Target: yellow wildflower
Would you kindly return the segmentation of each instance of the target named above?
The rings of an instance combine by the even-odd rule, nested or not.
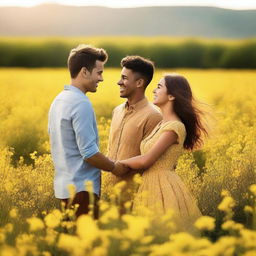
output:
[[[91,244],[94,240],[98,238],[100,234],[100,232],[97,226],[95,221],[88,215],[82,215],[78,218],[77,223],[77,233],[80,238],[85,242],[83,243]]]
[[[51,256],[51,253],[47,251],[43,251],[42,254],[42,256]]]
[[[40,219],[36,217],[32,217],[28,219],[27,220],[28,224],[29,222],[29,228],[31,232],[36,231],[44,229],[44,222]]]
[[[124,236],[132,240],[137,240],[144,236],[145,229],[146,230],[149,226],[149,219],[145,217],[138,216],[134,216],[125,214],[125,215],[122,216],[122,220],[127,224],[128,228],[123,230],[123,232]]]
[[[15,208],[14,208],[10,210],[9,215],[11,218],[17,218],[18,214],[18,210]]]
[[[153,236],[146,236],[142,238],[140,242],[143,244],[148,244],[152,242],[154,238]]]
[[[126,201],[128,202],[125,202],[124,206],[126,210],[130,211],[129,210],[131,209],[132,203],[131,201]]]
[[[237,223],[232,220],[228,220],[222,224],[222,229],[225,230],[241,230],[243,229],[243,225],[239,223]]]
[[[222,201],[218,206],[218,209],[222,211],[227,212],[231,210],[235,205],[235,203],[232,197],[228,196],[225,196]]]
[[[256,196],[256,184],[252,184],[254,185],[251,185],[249,189],[250,189],[250,191],[254,194],[252,195]]]
[[[7,223],[4,228],[7,233],[11,233],[13,230],[13,224],[11,223]]]
[[[93,182],[91,181],[86,181],[85,184],[86,191],[90,192],[88,193],[93,193]]]
[[[43,186],[38,186],[37,188],[38,192],[43,192]]]
[[[121,241],[120,248],[120,249],[124,251],[128,249],[131,245],[129,241],[125,240],[123,241]]]
[[[44,240],[48,243],[47,244],[52,246],[53,245],[56,243],[56,237],[58,236],[58,232],[57,232],[53,229],[48,229],[50,228],[46,229],[46,235]]]
[[[243,256],[255,256],[256,254],[256,249],[254,250],[250,250],[244,253]]]
[[[109,208],[109,204],[106,202],[102,200],[100,200],[99,205],[100,211],[102,212],[108,209]]]
[[[136,184],[140,185],[142,182],[142,178],[140,174],[135,174],[133,178],[133,180]]]
[[[73,199],[76,193],[76,188],[74,184],[69,184],[68,187],[68,189],[71,200]]]
[[[60,211],[56,209],[55,209],[44,218],[46,226],[51,228],[55,228],[55,227],[59,226],[60,222],[62,218],[62,215]]]
[[[230,196],[230,192],[228,190],[224,189],[221,191],[221,196],[226,197],[226,196]]]
[[[120,196],[122,190],[125,186],[126,185],[126,181],[121,181],[116,184],[115,185],[113,188],[113,192],[116,196]]]
[[[57,245],[58,247],[67,251],[71,253],[73,254],[71,255],[83,255],[84,248],[84,244],[82,240],[75,236],[73,236],[62,233],[59,238],[59,240]]]
[[[104,212],[100,219],[100,222],[104,224],[107,224],[108,223],[112,220],[118,219],[119,216],[119,212],[116,206],[111,206],[108,210]]]
[[[236,243],[237,245],[237,240],[235,237],[227,236],[223,236],[209,248],[207,256],[208,255],[218,255],[233,256],[235,251]]]
[[[3,256],[17,256],[18,254],[17,250],[15,248],[8,246],[4,245],[6,246],[1,247],[1,250],[0,255]]]
[[[200,230],[205,230],[210,231],[214,229],[215,227],[215,219],[213,217],[207,216],[204,216],[200,217],[200,218],[196,220],[195,224],[194,224],[196,228],[198,228]]]
[[[246,205],[244,208],[244,211],[248,213],[253,213],[253,208],[250,206]]]
[[[6,236],[5,235],[3,232],[0,232],[0,243],[4,243],[5,241]]]
[[[251,230],[246,229],[242,229],[241,231],[240,229],[240,233],[242,238],[242,243],[244,247],[252,248],[255,247],[256,236],[256,232]]]
[[[37,153],[37,151],[32,152],[34,153],[30,153],[30,157],[33,161],[34,160],[38,157],[36,157]]]
[[[95,248],[94,248],[91,254],[91,256],[106,256],[107,254],[107,248],[101,247],[103,246],[99,246]]]

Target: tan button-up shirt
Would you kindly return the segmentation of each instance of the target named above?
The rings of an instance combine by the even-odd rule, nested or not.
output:
[[[140,144],[143,139],[147,137],[158,123],[162,120],[162,116],[160,112],[145,98],[133,105],[129,105],[127,102],[116,107],[113,112],[112,120],[110,130],[109,142],[108,147],[108,157],[113,160],[122,160],[130,158],[141,154],[140,149]],[[121,180],[129,181],[133,176],[136,172],[131,171],[119,178],[111,174],[111,179],[113,183],[115,183]]]

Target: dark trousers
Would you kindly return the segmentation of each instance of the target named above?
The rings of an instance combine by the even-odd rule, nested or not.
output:
[[[71,204],[72,205],[78,204],[79,206],[76,212],[76,217],[78,217],[83,214],[88,214],[89,210],[89,204],[91,203],[93,206],[93,215],[94,219],[98,219],[99,213],[99,208],[98,204],[99,198],[96,194],[92,193],[92,196],[91,194],[93,200],[92,201],[94,202],[90,202],[90,194],[86,191],[77,192]],[[69,205],[69,200],[71,199],[61,199],[61,201],[65,203],[65,207],[66,209]]]

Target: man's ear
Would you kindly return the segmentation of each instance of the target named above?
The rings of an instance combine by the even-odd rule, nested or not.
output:
[[[86,67],[82,67],[80,71],[81,75],[85,77],[87,76],[89,72],[87,68]]]
[[[137,80],[137,87],[141,87],[144,88],[144,79],[140,78]]]

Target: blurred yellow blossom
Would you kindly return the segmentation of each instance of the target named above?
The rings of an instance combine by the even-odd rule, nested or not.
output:
[[[30,154],[31,159],[34,159],[32,160],[36,159],[37,151],[34,151],[34,152]]]
[[[0,231],[0,243],[4,243],[5,241],[5,237],[6,239],[5,233],[4,233]]]
[[[3,256],[16,256],[18,255],[18,251],[14,248],[10,246],[4,246],[1,248],[0,255]]]
[[[206,230],[210,231],[214,229],[215,227],[215,219],[213,217],[207,216],[204,216],[200,217],[200,218],[196,220],[195,224],[194,224],[196,228],[198,228],[200,230]]]
[[[69,184],[68,187],[69,195],[71,199],[72,200],[75,196],[76,192],[76,188],[74,184]]]
[[[11,223],[7,223],[4,227],[5,231],[8,233],[14,232],[13,231],[13,224]]]
[[[243,225],[239,223],[237,223],[232,220],[227,220],[227,221],[223,223],[221,227],[222,227],[223,230],[241,230],[243,229]]]
[[[218,209],[225,212],[230,211],[235,205],[235,203],[232,197],[228,196],[225,196],[222,201],[218,206]]]
[[[137,184],[141,184],[142,182],[142,176],[139,174],[135,174],[133,177],[133,181]]]
[[[107,256],[108,254],[107,248],[101,247],[103,246],[97,246],[99,247],[95,247],[92,251],[91,255],[94,256]]]
[[[125,236],[126,237],[132,240],[137,240],[145,235],[144,234],[144,233],[147,228],[148,228],[150,223],[148,218],[139,216],[134,216],[125,214],[125,215],[122,216],[122,220],[126,223],[128,227],[122,231]]]
[[[105,210],[102,215],[100,219],[100,222],[104,224],[106,224],[112,220],[114,220],[118,218],[119,216],[119,212],[117,207],[115,206],[110,206],[109,209]]]
[[[28,218],[27,221],[29,224],[30,231],[36,231],[44,229],[44,222],[40,219],[36,217],[30,217],[32,218]]]
[[[253,213],[253,208],[251,206],[247,205],[244,207],[244,211],[248,213]]]
[[[53,210],[52,212],[45,216],[45,218],[44,218],[46,226],[51,228],[55,228],[55,227],[59,226],[62,218],[62,213],[57,209]]]
[[[51,253],[47,251],[43,251],[42,254],[42,256],[52,256],[52,254]]]
[[[118,182],[118,183],[114,185],[113,190],[114,195],[119,196],[120,196],[122,189],[126,186],[126,182],[125,181],[122,181]]]
[[[250,190],[254,195],[255,197],[256,195],[256,184],[254,184],[250,186]]]
[[[246,252],[245,252],[243,256],[255,256],[256,254],[256,249],[254,250],[250,250]]]
[[[14,208],[10,210],[9,214],[11,218],[17,218],[18,214],[18,212],[17,208]]]
[[[241,229],[243,230],[240,230],[241,238],[243,246],[247,247],[248,248],[255,248],[256,250],[255,246],[256,248],[255,240],[256,242],[256,232],[252,230],[245,229]]]
[[[97,226],[96,222],[93,220],[91,216],[87,215],[82,215],[78,218],[77,223],[77,233],[79,237],[83,240],[83,242],[90,245],[92,242],[100,236],[100,231]]]
[[[85,187],[86,191],[90,192],[88,193],[93,193],[93,182],[91,181],[86,181],[85,183]]]
[[[230,192],[228,190],[224,189],[221,191],[221,196],[224,197],[230,196]]]
[[[58,247],[67,251],[71,253],[76,256],[82,256],[84,252],[84,241],[75,236],[70,235],[62,233],[59,238],[58,243]]]

